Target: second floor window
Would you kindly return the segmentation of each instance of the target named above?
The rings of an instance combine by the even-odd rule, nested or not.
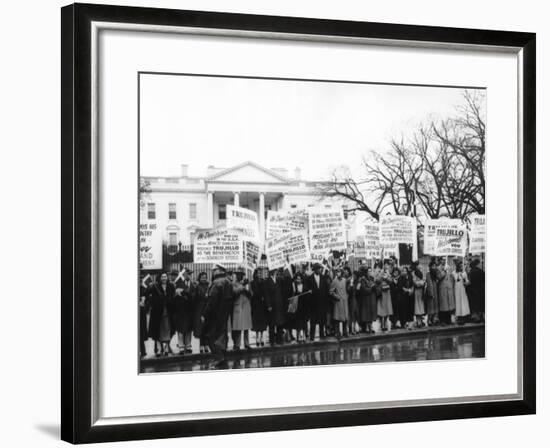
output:
[[[147,206],[147,215],[148,219],[152,220],[156,219],[156,210],[155,203],[148,203]]]
[[[169,219],[173,219],[173,220],[177,219],[176,206],[176,204],[174,203],[169,203]]]
[[[195,203],[190,203],[189,206],[189,219],[196,219],[197,217],[197,204]]]

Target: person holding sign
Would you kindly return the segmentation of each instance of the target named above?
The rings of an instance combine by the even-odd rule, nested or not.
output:
[[[332,281],[330,288],[330,294],[334,302],[333,309],[333,318],[335,335],[339,340],[342,336],[342,331],[344,338],[348,336],[347,322],[349,318],[347,283],[346,279],[343,276],[343,272],[341,268],[337,268],[335,271],[335,277]]]
[[[294,313],[294,324],[297,334],[296,336],[298,343],[303,343],[305,340],[307,330],[308,308],[308,302],[311,292],[307,290],[306,286],[304,284],[304,279],[302,273],[298,272],[294,275],[294,280],[292,284],[292,295],[289,300],[289,311]]]
[[[464,271],[462,262],[458,261],[456,264],[456,271],[452,273],[454,284],[454,291],[456,307],[456,312],[457,322],[459,325],[463,325],[466,318],[470,315],[470,311],[468,298],[465,287],[469,285],[468,275]]]
[[[403,266],[401,272],[401,276],[398,281],[399,307],[399,319],[401,328],[411,330],[410,324],[413,320],[414,306],[413,302],[414,288],[412,277],[407,266]]]

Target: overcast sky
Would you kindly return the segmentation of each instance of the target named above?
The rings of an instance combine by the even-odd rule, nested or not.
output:
[[[451,88],[334,83],[167,75],[141,75],[140,103],[141,107],[141,175],[160,176],[176,176],[180,174],[180,164],[189,164],[189,175],[204,176],[208,164],[227,168],[250,159],[266,167],[284,167],[291,173],[297,165],[302,169],[302,179],[319,180],[326,178],[332,168],[343,164],[355,168],[369,150],[386,148],[391,137],[409,133],[421,122],[430,117],[444,117],[454,113],[455,105],[460,104],[463,90]]]

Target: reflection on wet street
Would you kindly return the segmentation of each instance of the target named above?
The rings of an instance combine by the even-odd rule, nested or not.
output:
[[[485,335],[484,328],[479,328],[466,331],[438,333],[394,340],[374,341],[361,341],[338,344],[331,344],[302,347],[295,345],[280,351],[265,352],[245,354],[237,357],[228,356],[226,367],[230,369],[309,366],[356,363],[435,360],[467,358],[479,358],[485,356]],[[164,363],[157,366],[148,366],[143,369],[143,373],[208,370],[212,368],[212,360],[185,361],[179,360],[172,363]]]

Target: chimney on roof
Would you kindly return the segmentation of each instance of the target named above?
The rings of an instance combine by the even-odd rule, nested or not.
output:
[[[188,177],[188,165],[186,164],[181,164],[181,177]]]
[[[301,180],[301,169],[298,167],[296,167],[294,171],[294,178],[297,180]]]

